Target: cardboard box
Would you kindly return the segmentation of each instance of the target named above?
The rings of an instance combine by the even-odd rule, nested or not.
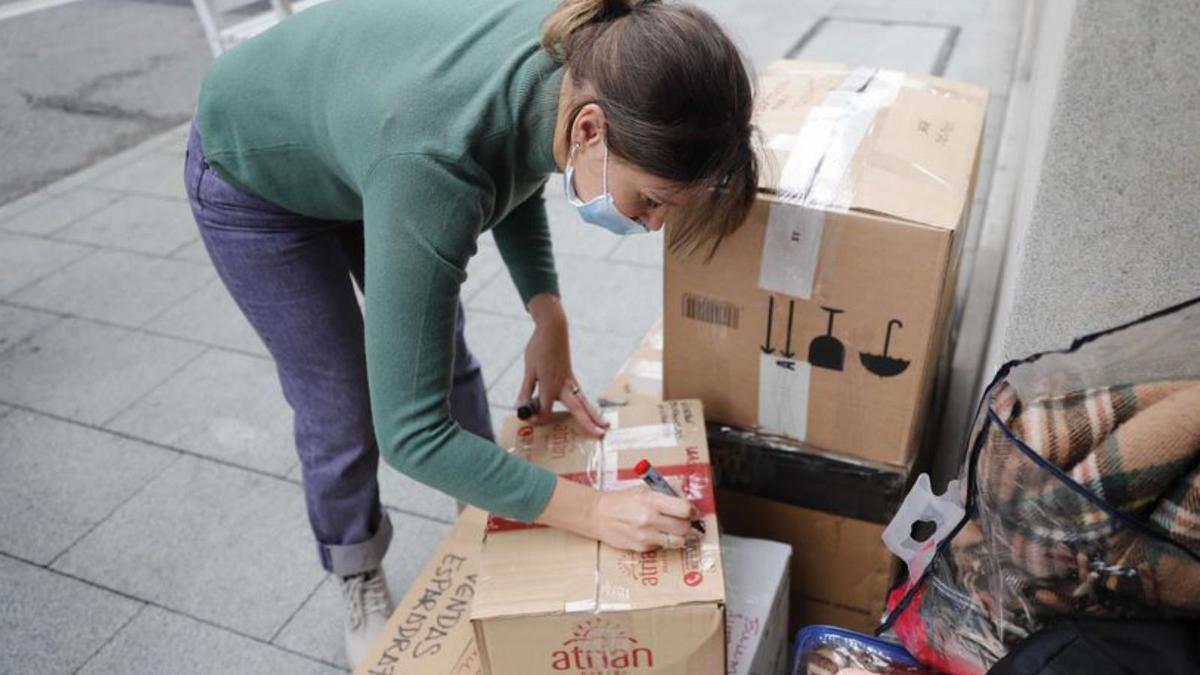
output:
[[[752,429],[873,460],[907,466],[915,453],[938,358],[947,333],[961,246],[979,159],[987,94],[982,88],[931,77],[829,64],[782,61],[771,65],[761,77],[754,120],[766,138],[760,197],[743,227],[723,241],[713,260],[667,254],[665,274],[665,398],[700,398],[711,421]]]
[[[353,675],[484,675],[483,667],[471,625],[464,615],[463,602],[470,603],[478,579],[477,564],[487,516],[483,511],[468,506],[402,599],[370,654]],[[726,651],[728,675],[772,675],[785,672],[788,656],[788,567],[791,549],[782,543],[723,535],[720,540],[727,595]]]
[[[663,400],[662,391],[663,323],[661,317],[650,330],[630,357],[621,368],[602,396],[599,402],[602,407],[621,407],[630,405],[653,404]]]
[[[469,620],[469,607],[478,585],[478,555],[487,518],[487,513],[472,507],[467,507],[400,602],[371,652],[355,670],[353,675],[483,675],[483,668]]]
[[[882,531],[906,493],[909,472],[904,468],[861,460],[834,453],[802,451],[774,439],[710,424],[707,432],[718,498],[719,516],[725,533],[784,542],[792,547],[788,635],[805,625],[825,623],[869,633],[877,624],[897,563],[881,542]],[[644,375],[663,365],[641,346],[614,379],[614,384],[629,380],[631,363]],[[726,559],[727,618],[733,599],[731,579],[736,572]],[[643,341],[643,345],[654,343],[657,325]],[[654,393],[648,384],[643,386],[638,396],[650,396]],[[643,378],[646,383],[655,381],[652,376]]]
[[[725,571],[726,591],[727,675],[783,675],[789,661],[787,628],[789,587],[788,578],[791,546],[777,542],[722,534],[720,542]]]
[[[865,632],[873,631],[883,610],[887,592],[897,571],[897,561],[883,545],[881,539],[884,525],[794,506],[732,491],[718,489],[719,515],[726,531],[742,536],[759,537],[789,544],[794,548],[791,560],[790,634],[800,627],[813,623],[828,623]]]
[[[790,599],[788,623],[790,635],[795,635],[803,626],[818,625],[830,625],[871,635],[880,623],[880,615],[840,606],[825,602],[798,597],[794,594]]]
[[[510,417],[503,426],[501,443],[563,476],[607,490],[628,488],[640,484],[632,469],[639,460],[646,458],[666,477],[679,477],[686,495],[703,511],[708,534],[688,549],[642,553],[620,550],[564,531],[490,517],[480,559],[480,577],[471,613],[476,639],[488,671],[496,675],[649,672],[668,674],[723,674],[725,655],[724,609],[725,589],[702,408],[698,401],[668,401],[655,405],[626,407],[605,412],[613,423],[603,442],[585,435],[566,414],[557,414],[547,426],[533,427]]]

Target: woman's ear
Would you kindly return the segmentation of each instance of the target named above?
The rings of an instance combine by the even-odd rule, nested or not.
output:
[[[569,131],[570,144],[590,145],[602,141],[606,128],[606,120],[604,110],[595,103],[589,103],[582,108],[575,119],[574,128]]]

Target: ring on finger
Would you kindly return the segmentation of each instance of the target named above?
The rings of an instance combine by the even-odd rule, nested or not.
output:
[[[570,385],[570,392],[574,395],[578,395],[581,390],[577,383],[572,382]]]

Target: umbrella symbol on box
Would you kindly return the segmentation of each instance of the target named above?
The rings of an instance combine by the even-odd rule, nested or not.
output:
[[[909,360],[889,356],[888,352],[893,325],[902,328],[904,324],[898,319],[893,319],[888,322],[883,352],[882,354],[875,354],[860,352],[860,359],[863,366],[869,371],[881,377],[891,377],[903,373],[910,364]]]

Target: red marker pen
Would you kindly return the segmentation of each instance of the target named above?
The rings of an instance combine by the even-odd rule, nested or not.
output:
[[[647,459],[642,459],[635,466],[634,471],[652,490],[669,496],[676,497],[680,496],[655,468],[654,469]],[[707,533],[703,520],[691,520],[692,527],[702,533]]]

